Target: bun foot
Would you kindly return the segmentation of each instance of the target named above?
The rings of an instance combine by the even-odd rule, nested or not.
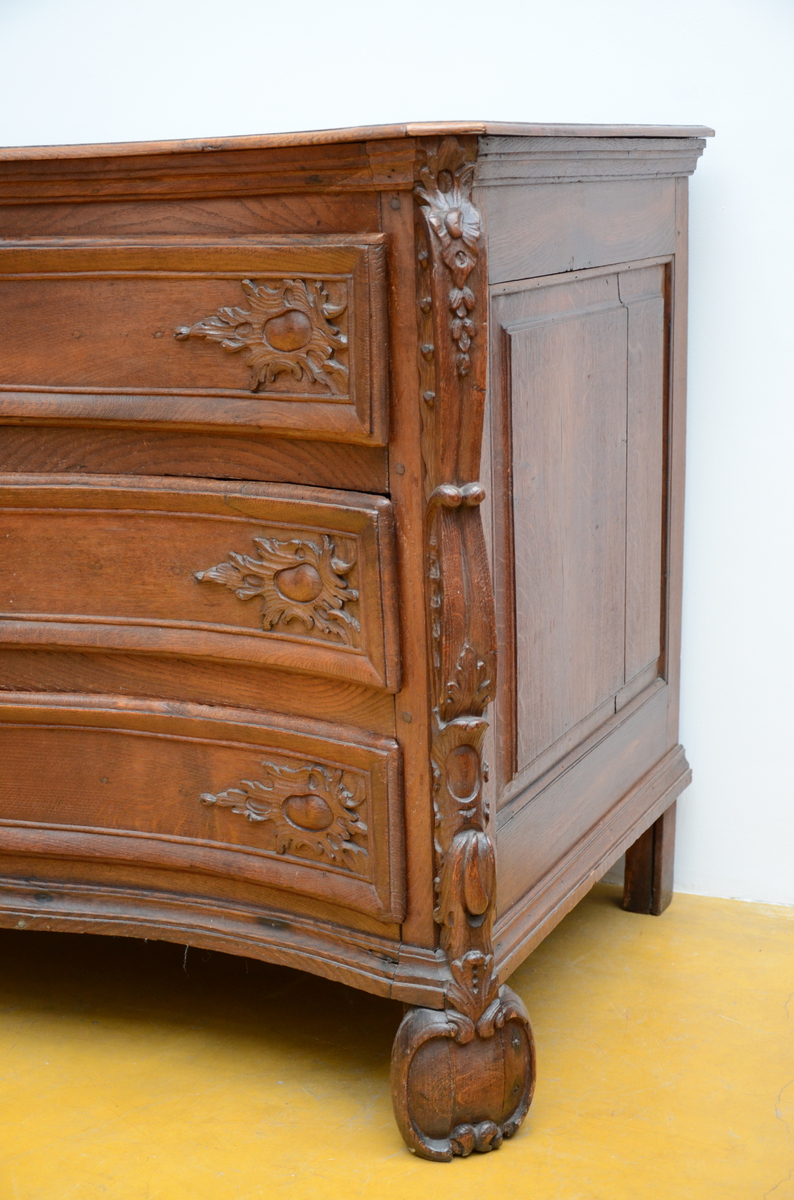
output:
[[[476,1022],[454,1010],[410,1009],[401,1023],[394,1043],[391,1071],[392,1097],[398,1126],[410,1151],[432,1161],[450,1161],[455,1156],[498,1149],[504,1138],[512,1136],[522,1122],[531,1104],[535,1080],[535,1050],[527,1013],[520,999],[504,985],[494,1000]]]

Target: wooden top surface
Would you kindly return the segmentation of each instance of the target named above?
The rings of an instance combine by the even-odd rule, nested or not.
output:
[[[471,121],[467,122],[431,122],[352,127],[340,129],[185,140],[0,148],[0,161],[13,161],[154,155],[163,154],[194,153],[198,151],[241,150],[382,140],[436,135],[477,134],[496,136],[539,137],[691,138],[714,136],[714,131],[707,126],[512,123],[506,122]]]

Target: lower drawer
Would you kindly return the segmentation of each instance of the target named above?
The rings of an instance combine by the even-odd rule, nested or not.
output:
[[[403,920],[405,904],[404,861],[399,747],[393,739],[311,720],[191,704],[97,696],[16,694],[0,699],[0,851],[69,859],[130,863],[230,877],[312,896],[389,921]]]

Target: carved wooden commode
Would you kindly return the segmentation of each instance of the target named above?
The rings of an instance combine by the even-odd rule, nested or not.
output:
[[[460,124],[389,127],[195,142],[0,151],[0,493],[3,570],[0,576],[0,923],[14,927],[111,933],[172,940],[287,963],[407,1003],[392,1064],[395,1115],[409,1148],[434,1160],[498,1147],[527,1114],[534,1083],[534,1049],[524,1006],[502,981],[626,849],[625,907],[658,914],[670,898],[674,803],[690,776],[677,733],[682,514],[687,185],[708,129]]]

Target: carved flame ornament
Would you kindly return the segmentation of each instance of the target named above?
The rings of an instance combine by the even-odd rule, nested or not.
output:
[[[496,638],[492,587],[479,507],[486,493],[478,482],[485,390],[485,359],[473,341],[478,332],[471,314],[479,306],[485,321],[486,297],[480,241],[482,220],[470,197],[477,139],[423,139],[415,193],[419,325],[418,370],[423,412],[422,450],[425,469],[427,601],[434,701],[431,746],[435,824],[435,917],[449,974],[443,1012],[416,1007],[405,1016],[395,1042],[392,1069],[395,1116],[409,1148],[425,1158],[448,1161],[454,1156],[494,1149],[517,1129],[529,1109],[534,1083],[534,1044],[521,999],[497,981],[491,934],[495,915],[496,859],[485,792],[488,770],[482,753],[487,724],[484,713],[495,692]],[[448,1111],[439,1112],[442,1094],[451,1096]]]
[[[212,582],[228,587],[241,601],[262,597],[262,629],[267,631],[297,623],[303,635],[338,643],[355,648],[360,644],[360,622],[348,606],[359,601],[358,590],[350,586],[346,578],[355,565],[355,553],[348,560],[340,557],[331,538],[325,534],[320,541],[299,538],[283,541],[267,537],[256,537],[252,539],[257,548],[257,557],[230,552],[227,561],[195,574],[198,582]]]
[[[219,343],[223,349],[232,353],[247,350],[247,364],[251,367],[250,391],[272,387],[279,375],[289,374],[299,383],[303,381],[319,385],[337,397],[348,393],[348,368],[335,357],[337,351],[346,351],[348,338],[333,322],[347,307],[346,299],[333,303],[325,284],[319,280],[285,279],[274,286],[245,279],[240,284],[249,301],[249,308],[223,307],[212,316],[175,330],[175,339],[201,338]]]
[[[263,761],[264,773],[262,779],[242,780],[238,786],[216,794],[204,792],[200,797],[201,804],[225,808],[253,823],[268,823],[272,826],[276,852],[325,862],[357,872],[366,871],[367,849],[367,826],[359,811],[365,805],[367,794],[364,778],[349,771],[315,764],[292,767]]]

